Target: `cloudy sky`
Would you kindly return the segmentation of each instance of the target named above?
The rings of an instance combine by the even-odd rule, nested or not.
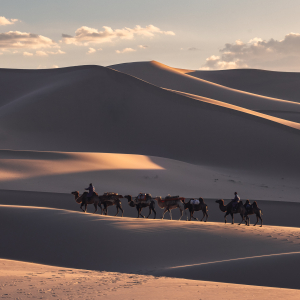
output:
[[[283,71],[300,71],[300,0],[294,0],[144,0],[0,0],[0,68],[48,68],[92,64],[107,66],[124,62],[156,60],[174,67],[210,70],[236,68],[256,68]]]

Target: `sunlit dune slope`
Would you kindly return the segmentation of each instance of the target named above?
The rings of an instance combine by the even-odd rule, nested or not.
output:
[[[0,276],[0,284],[5,286],[6,297],[23,298],[28,298],[28,295],[33,298],[41,298],[41,296],[48,298],[58,297],[60,299],[92,299],[103,297],[108,300],[120,299],[127,300],[132,300],[133,296],[138,299],[144,300],[149,298],[149,294],[152,299],[170,299],[177,300],[185,298],[199,300],[199,297],[209,300],[219,300],[224,294],[228,299],[235,300],[239,300],[242,293],[243,299],[250,300],[281,299],[298,300],[300,296],[300,290],[244,285],[242,285],[174,278],[158,277],[143,275],[114,272],[100,272],[89,270],[72,269],[18,261],[1,259],[0,264],[1,271]]]
[[[277,96],[271,98],[234,89],[201,79],[193,76],[195,72],[188,74],[186,70],[182,70],[170,67],[155,61],[150,62],[144,62],[128,63],[110,66],[111,68],[139,78],[156,85],[162,87],[188,93],[210,98],[257,111],[278,117],[283,117],[291,121],[300,122],[300,103],[282,100]]]
[[[265,200],[286,201],[299,202],[299,193],[298,176],[292,177],[289,171],[288,177],[283,180],[280,173],[276,174],[256,172],[239,169],[234,170],[208,166],[191,164],[176,160],[151,156],[108,153],[86,153],[65,152],[0,150],[0,189],[7,190],[36,191],[58,193],[69,193],[75,190],[82,192],[91,181],[94,185],[97,192],[101,194],[108,191],[113,191],[123,195],[130,194],[135,196],[142,191],[150,193],[154,196],[166,196],[167,194],[182,195],[186,197],[225,198],[232,197],[232,191],[238,188],[243,198]],[[20,202],[12,202],[11,196],[3,195],[0,202],[4,204],[28,202],[28,197],[20,200],[18,196],[13,197],[15,201],[23,200]],[[74,202],[70,202],[72,209],[78,209]],[[40,196],[42,200],[46,196]],[[70,201],[74,197],[69,196]],[[288,186],[285,185],[288,179]]]
[[[293,271],[287,269],[287,261],[281,258],[294,257],[293,266],[296,271],[300,266],[299,255],[291,253],[300,251],[299,239],[300,233],[298,228],[277,227],[272,226],[256,227],[241,226],[221,223],[207,223],[179,221],[123,218],[78,213],[65,210],[60,210],[32,207],[10,206],[0,206],[1,212],[1,243],[6,246],[0,248],[0,257],[4,258],[45,264],[64,267],[116,272],[121,272],[141,274],[163,274],[176,266],[177,270],[176,277],[186,278],[184,266],[197,264],[210,263],[213,270],[225,260],[232,260],[245,258],[244,262],[252,260],[252,266],[243,270],[243,276],[238,283],[252,284],[252,279],[258,276],[258,269],[263,265],[266,272],[275,278],[281,278],[276,284],[280,287],[287,287],[300,288],[299,282],[290,280]],[[211,272],[209,280],[215,281],[216,277],[219,281],[235,283],[237,277],[231,272],[221,279],[218,272]],[[265,286],[269,285],[270,279],[260,276],[259,285]],[[195,279],[199,279],[205,275],[199,266],[199,272],[192,272]],[[278,254],[276,262],[272,264],[267,262],[273,254]],[[264,256],[259,259],[255,256]],[[192,244],[192,248],[186,246]]]
[[[86,66],[69,68],[58,70],[45,70],[40,76],[54,72],[55,76],[37,90],[33,90],[28,94],[12,100],[0,108],[0,140],[3,149],[84,152],[124,153],[157,156],[208,166],[255,171],[259,168],[259,173],[275,174],[280,177],[297,175],[299,171],[298,149],[300,148],[299,131],[281,124],[243,112],[189,98],[160,88],[122,73],[104,67]],[[26,78],[31,82],[30,73],[25,72]],[[1,97],[7,96],[1,92]]]
[[[189,75],[235,89],[266,96],[289,100],[291,101],[300,102],[300,72],[282,72],[253,69],[234,69],[232,70],[200,71],[195,71],[187,72]]]

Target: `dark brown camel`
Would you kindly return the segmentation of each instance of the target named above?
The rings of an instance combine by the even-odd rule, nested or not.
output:
[[[257,220],[254,226],[258,223],[259,219],[261,220],[261,224],[260,228],[261,226],[262,228],[263,220],[261,216],[264,214],[262,214],[262,210],[258,208],[257,203],[255,200],[252,205],[251,205],[249,200],[246,200],[246,204],[245,202],[244,206],[246,210],[246,225],[250,226],[250,220],[249,215],[256,215]]]
[[[190,215],[190,220],[188,221],[191,221],[192,217],[194,220],[198,220],[198,218],[195,218],[193,215],[195,211],[202,211],[203,215],[202,219],[199,221],[203,221],[203,220],[206,215],[206,219],[205,222],[207,221],[208,217],[208,208],[207,204],[204,203],[204,199],[203,198],[199,198],[200,203],[198,205],[194,205],[190,203],[190,201],[186,203],[184,203],[184,209],[189,209]]]
[[[224,204],[224,200],[222,199],[219,200],[215,200],[217,201],[215,202],[219,204],[219,207],[222,212],[226,212],[224,217],[225,219],[225,223],[227,223],[227,221],[226,217],[230,214],[232,218],[232,224],[234,224],[234,214],[238,213],[241,215],[242,219],[242,221],[238,224],[240,225],[243,221],[247,222],[245,220],[246,210],[241,200],[237,205],[236,209],[233,209],[232,203],[230,202],[229,204],[225,205]]]
[[[120,199],[124,197],[115,193],[104,193],[103,195],[99,196],[99,203],[98,205],[104,213],[106,216],[108,213],[108,207],[111,206],[116,205],[117,211],[115,216],[117,216],[119,212],[120,209],[122,213],[122,217],[123,217],[124,209],[123,211],[121,201]],[[101,206],[102,204],[104,208],[102,210],[102,206]]]
[[[82,204],[80,205],[80,209],[84,212],[88,211],[87,210],[87,205],[90,204],[94,204],[95,209],[94,213],[96,213],[98,209],[97,206],[98,204],[101,209],[101,215],[102,213],[102,208],[99,204],[100,201],[99,200],[98,194],[94,192],[93,196],[89,198],[87,198],[87,196],[88,192],[84,192],[80,197],[80,195],[78,191],[75,191],[70,194],[73,194],[75,196],[75,200],[78,204]],[[85,205],[85,210],[82,209],[83,205]]]
[[[123,197],[128,200],[128,204],[132,207],[136,207],[138,214],[137,218],[141,217],[145,218],[145,216],[141,214],[142,209],[148,207],[149,207],[149,213],[147,217],[148,219],[151,214],[153,210],[154,214],[154,219],[156,218],[155,203],[154,199],[152,198],[150,194],[146,194],[146,200],[144,201],[139,201],[136,196],[134,200],[133,200],[131,195],[127,195]]]

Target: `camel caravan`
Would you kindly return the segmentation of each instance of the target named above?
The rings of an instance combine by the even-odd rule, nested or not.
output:
[[[123,196],[116,193],[109,192],[99,195],[95,192],[94,188],[91,183],[88,188],[85,189],[90,191],[88,192],[84,192],[81,196],[78,191],[70,193],[75,196],[76,203],[80,204],[80,209],[86,213],[88,204],[93,204],[95,208],[94,214],[96,213],[99,207],[101,210],[101,214],[108,215],[108,206],[116,206],[117,210],[115,216],[117,216],[121,210],[123,218],[124,211],[122,207],[121,199],[126,198],[130,207],[135,207],[138,213],[137,217],[145,218],[141,211],[145,208],[149,208],[148,219],[153,212],[155,220],[156,216],[155,204],[157,203],[159,208],[163,209],[162,220],[166,212],[169,212],[171,221],[172,219],[172,210],[178,208],[181,214],[179,220],[183,217],[183,212],[189,211],[189,221],[199,219],[194,217],[194,212],[202,211],[203,215],[201,221],[207,221],[208,217],[208,207],[203,198],[186,200],[186,198],[178,196],[173,196],[169,195],[164,198],[158,197],[153,198],[151,194],[141,193],[135,197],[128,195]],[[261,222],[261,228],[263,223],[262,212],[258,207],[255,200],[251,206],[249,199],[244,205],[235,191],[235,198],[226,205],[225,204],[223,199],[215,200],[219,205],[220,210],[225,213],[224,218],[226,224],[228,215],[232,216],[232,224],[234,224],[234,214],[240,214],[242,219],[239,225],[243,222],[249,226],[250,224],[250,215],[256,215],[257,220],[254,226],[258,223],[259,219]]]

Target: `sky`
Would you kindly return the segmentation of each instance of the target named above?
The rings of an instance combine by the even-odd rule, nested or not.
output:
[[[82,65],[98,65],[107,66],[120,63],[155,60],[173,67],[199,70],[217,70],[239,68],[252,68],[279,71],[300,72],[300,0],[294,0],[150,0],[40,0],[0,0],[0,67],[25,69],[52,68]]]

